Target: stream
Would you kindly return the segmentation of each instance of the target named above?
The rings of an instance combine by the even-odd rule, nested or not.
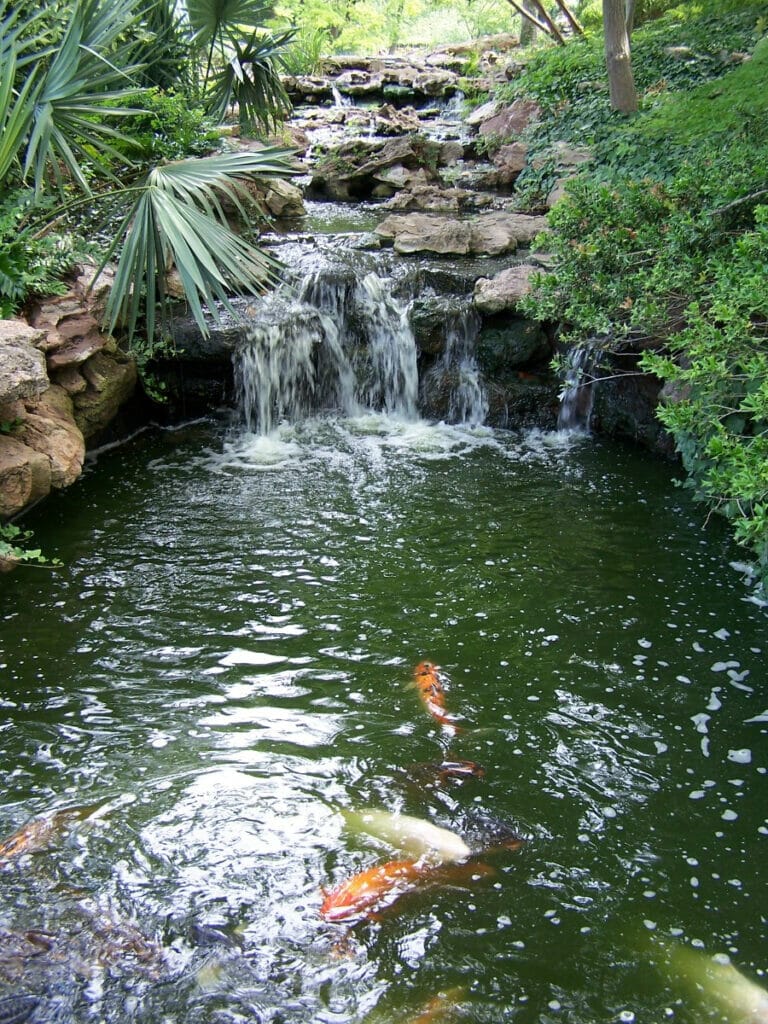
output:
[[[272,239],[294,274],[288,288],[258,306],[233,360],[238,406],[173,428],[152,428],[92,458],[81,481],[24,517],[56,569],[22,567],[0,581],[0,701],[4,767],[0,812],[0,1024],[425,1024],[440,1021],[530,1024],[766,1022],[765,910],[768,623],[721,522],[706,524],[671,463],[576,429],[491,429],[473,349],[478,326],[469,305],[446,324],[445,348],[431,369],[451,380],[446,423],[418,415],[435,375],[420,379],[407,310],[411,297],[390,255],[353,248],[382,216],[375,205],[309,204],[315,239],[288,234]],[[334,920],[321,910],[346,879],[406,856],[396,843],[352,824],[367,809],[412,816],[464,839],[472,854],[356,918]],[[418,697],[413,672],[425,659],[441,666],[447,725]],[[327,272],[324,246],[343,234],[351,244],[341,271]]]

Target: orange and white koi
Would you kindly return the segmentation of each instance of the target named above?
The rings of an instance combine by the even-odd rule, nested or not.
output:
[[[423,661],[416,666],[413,673],[414,682],[426,710],[432,717],[447,730],[455,734],[461,731],[454,719],[446,710],[445,693],[445,687],[440,668],[431,662]]]
[[[495,872],[490,866],[478,862],[436,866],[423,861],[398,860],[369,868],[348,879],[333,889],[325,892],[319,915],[329,922],[351,921],[357,919],[374,919],[379,912],[389,907],[403,895],[424,885],[435,884],[460,884],[465,886]]]

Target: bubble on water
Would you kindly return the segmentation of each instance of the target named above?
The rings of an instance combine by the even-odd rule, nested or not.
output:
[[[651,931],[656,930],[657,926],[656,922],[649,919],[644,919],[644,925],[647,929]]]
[[[684,675],[676,675],[676,681],[683,683],[687,685],[691,685],[691,679]]]
[[[698,888],[699,886],[699,880],[696,876],[692,876],[689,881],[690,885],[694,888]]]
[[[558,1000],[554,999],[548,1002],[548,1008],[555,1011],[561,1009],[561,1004]]]
[[[752,753],[750,748],[742,748],[738,749],[729,749],[727,757],[730,762],[741,764],[747,764],[751,763],[752,757]]]
[[[708,733],[708,728],[707,724],[711,717],[711,716],[702,712],[692,716],[691,719],[695,724],[697,732],[704,734]]]
[[[620,1012],[618,1019],[623,1022],[631,1022],[635,1021],[636,1017],[634,1012],[630,1010],[624,1010]]]
[[[735,820],[739,817],[737,813],[731,809],[726,809],[721,816],[722,820],[731,821]]]
[[[647,649],[652,647],[652,642],[645,638],[642,638],[637,641],[639,646],[643,648]]]
[[[724,640],[728,639],[731,634],[726,628],[722,628],[716,631],[712,634],[719,639]]]

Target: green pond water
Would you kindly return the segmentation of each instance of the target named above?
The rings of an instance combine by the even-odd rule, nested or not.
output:
[[[577,436],[472,431],[370,416],[348,421],[311,421],[258,439],[213,421],[147,434],[100,456],[78,485],[26,517],[40,545],[65,563],[57,572],[25,568],[0,580],[0,699],[3,770],[0,835],[64,808],[46,842],[0,866],[0,998],[37,997],[32,1021],[273,1022],[559,1022],[765,1020],[765,1009],[738,1009],[747,984],[765,984],[767,618],[730,562],[739,557],[717,522],[702,530],[700,510],[673,484],[676,468],[624,447]],[[371,807],[413,814],[490,846],[501,821],[528,839],[521,849],[480,853],[478,876],[419,888],[370,921],[331,924],[321,919],[322,888],[403,855],[375,837],[348,832],[340,811]],[[427,657],[443,667],[448,707],[465,728],[454,737],[427,714],[410,682],[415,664]],[[443,759],[476,761],[486,775],[457,783],[434,774]],[[703,978],[713,955],[730,958],[724,1002]]]

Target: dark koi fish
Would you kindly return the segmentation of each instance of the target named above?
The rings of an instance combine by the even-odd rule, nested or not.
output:
[[[460,784],[470,779],[483,779],[485,775],[485,769],[475,762],[468,760],[447,760],[439,763],[422,763],[414,765],[409,769],[409,775],[426,787],[443,787],[450,783]]]
[[[374,919],[378,912],[390,906],[403,895],[424,885],[435,884],[470,884],[485,876],[495,873],[493,868],[478,862],[437,866],[420,860],[415,861],[402,860],[393,861],[364,870],[333,889],[324,893],[320,914],[327,921],[335,922],[359,919]]]
[[[439,667],[428,661],[420,662],[415,668],[413,675],[415,685],[426,710],[433,718],[447,730],[455,734],[462,731],[453,718],[446,710],[444,683]]]

